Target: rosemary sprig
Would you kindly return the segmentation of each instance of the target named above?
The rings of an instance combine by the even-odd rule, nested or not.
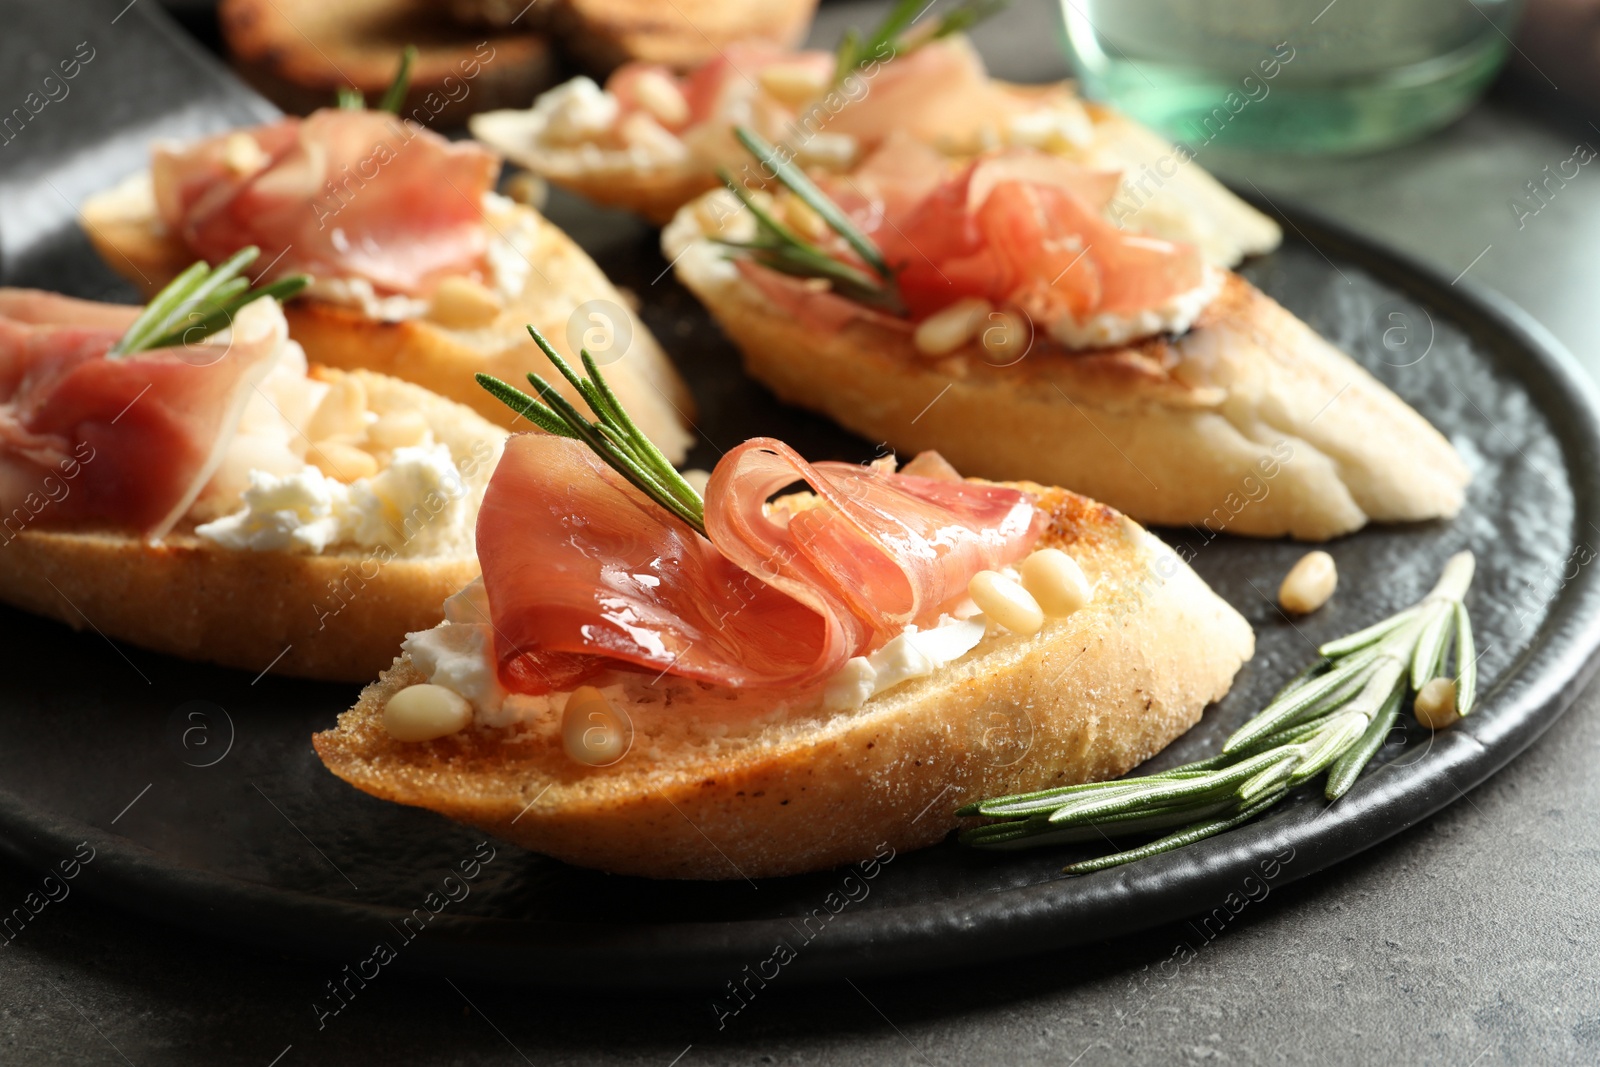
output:
[[[705,537],[703,500],[628,415],[586,348],[579,351],[586,376],[580,376],[531,323],[526,328],[536,344],[583,399],[598,421],[590,421],[556,389],[534,372],[526,376],[537,394],[537,399],[486,373],[474,376],[480,385],[523,417],[550,433],[580,440],[648,497]]]
[[[151,300],[120,340],[107,351],[108,358],[121,358],[138,352],[195,343],[230,325],[239,309],[263,296],[286,301],[310,283],[306,275],[293,275],[254,290],[240,272],[260,255],[257,246],[245,247],[214,269],[200,260],[180,274]]]
[[[960,840],[975,847],[1006,850],[1171,830],[1145,846],[1070,865],[1067,873],[1087,873],[1165,852],[1236,827],[1282,800],[1293,789],[1327,771],[1324,794],[1331,802],[1345,794],[1382,744],[1406,700],[1434,678],[1445,674],[1449,647],[1454,642],[1457,709],[1463,717],[1472,710],[1476,689],[1475,651],[1469,616],[1462,602],[1476,567],[1471,552],[1460,552],[1448,561],[1435,588],[1419,603],[1379,623],[1318,648],[1320,659],[1288,684],[1266,707],[1229,737],[1218,756],[1139,778],[1064,787],[979,801],[959,809],[958,814],[1003,820],[962,832]]]
[[[869,267],[884,281],[892,280],[892,273],[877,245],[852,222],[846,214],[789,159],[778,155],[773,147],[747,126],[735,126],[734,133],[741,144],[771,170],[778,180],[809,207],[854,250]]]
[[[726,248],[749,255],[763,265],[789,275],[826,279],[845,297],[897,313],[903,308],[895,278],[880,249],[805,173],[752,130],[738,125],[733,131],[743,146],[772,171],[776,179],[820,217],[868,266],[867,272],[838,259],[819,246],[804,239],[759,204],[750,193],[725,171],[719,172],[723,181],[757,221],[757,237],[751,242],[720,241]]]
[[[395,77],[382,96],[376,110],[386,111],[398,115],[408,91],[411,73],[419,51],[414,45],[407,45],[402,51]],[[336,106],[341,109],[352,110],[361,110],[366,108],[365,96],[360,90],[352,86],[338,88],[336,95]]]
[[[913,31],[912,27],[920,15],[931,6],[928,0],[900,0],[877,27],[865,36],[855,29],[847,30],[838,47],[834,79],[835,87],[870,60],[884,61],[907,53],[931,41],[964,31],[1003,9],[1008,0],[960,0]]]
[[[407,45],[402,51],[396,75],[380,100],[378,109],[398,115],[403,105],[409,86],[413,66],[419,53],[415,45]]]

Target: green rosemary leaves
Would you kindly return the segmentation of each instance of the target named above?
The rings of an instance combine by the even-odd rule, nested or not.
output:
[[[884,62],[914,50],[927,42],[962,32],[1003,9],[1008,0],[958,0],[933,16],[922,28],[914,28],[914,23],[933,6],[928,0],[900,0],[877,27],[864,36],[855,29],[848,30],[837,47],[834,85],[839,84],[857,70],[875,61]]]
[[[412,69],[418,56],[418,49],[413,45],[407,45],[402,52],[394,79],[384,93],[376,109],[389,112],[398,115],[404,103],[409,87]],[[339,109],[352,110],[363,110],[366,106],[364,94],[353,86],[345,86],[336,90],[336,105]]]
[[[1475,647],[1463,598],[1474,576],[1474,556],[1463,551],[1450,559],[1433,591],[1418,604],[1364,630],[1320,647],[1320,658],[1227,740],[1220,755],[1150,776],[1065,787],[980,801],[960,809],[958,814],[1002,820],[962,832],[961,841],[974,847],[1003,850],[1158,833],[1166,834],[1143,846],[1068,866],[1068,873],[1086,873],[1166,852],[1235,827],[1282,800],[1293,789],[1327,772],[1324,795],[1334,801],[1346,793],[1383,743],[1407,698],[1436,678],[1454,677],[1457,713],[1470,713],[1476,696]],[[1455,651],[1453,675],[1446,674],[1452,643]]]
[[[120,358],[137,352],[197,343],[229,325],[240,308],[264,296],[283,301],[295,295],[310,282],[306,275],[294,275],[252,290],[249,280],[239,274],[259,256],[258,248],[249,245],[213,269],[201,260],[184,271],[154,297],[120,340],[107,352],[108,358]]]
[[[553,434],[580,440],[644,494],[705,537],[703,499],[631,419],[586,349],[579,350],[586,377],[580,376],[533,325],[526,326],[536,344],[589,406],[598,421],[591,422],[555,388],[537,374],[527,374],[537,399],[488,374],[479,373],[474,377],[484,389],[535,425]]]
[[[750,192],[723,170],[721,179],[756,220],[756,239],[746,242],[719,240],[724,246],[778,272],[800,277],[826,279],[841,296],[896,314],[903,309],[893,274],[880,249],[792,160],[786,148],[772,146],[747,127],[736,126],[733,133],[771,175],[816,214],[867,265],[865,270],[842,261],[823,248],[804,238],[762,206]]]

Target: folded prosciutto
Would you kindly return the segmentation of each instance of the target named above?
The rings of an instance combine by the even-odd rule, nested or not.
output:
[[[782,442],[756,438],[728,452],[714,470],[705,495],[705,538],[654,504],[580,442],[555,436],[527,433],[510,439],[477,519],[477,546],[495,630],[502,682],[523,694],[564,690],[613,666],[659,671],[727,686],[798,688],[827,679],[849,659],[873,649],[911,624],[928,625],[962,598],[974,573],[1007,565],[1028,553],[1046,521],[1028,494],[1011,488],[932,479],[839,462],[809,464]],[[769,497],[802,482],[816,495],[804,508],[769,509]]]
[[[1099,314],[1135,315],[1205,286],[1208,268],[1196,247],[1117,228],[1102,213],[1118,187],[1118,174],[1086,169],[1059,157],[1027,149],[1014,149],[979,158],[954,171],[923,144],[893,137],[850,178],[823,178],[833,197],[881,248],[912,318],[919,320],[963,298],[981,298],[994,305],[1019,307],[1044,324],[1065,316],[1080,322]]]
[[[497,157],[472,142],[452,142],[384,111],[326,108],[310,115],[223,134],[180,148],[158,148],[153,154],[152,177],[160,218],[197,255],[216,265],[245,246],[258,246],[273,278],[304,272],[318,278],[364,279],[382,294],[427,295],[443,275],[484,275],[487,243],[483,201],[499,174]]]
[[[275,300],[260,299],[240,310],[231,330],[198,343],[110,358],[106,354],[137,317],[140,309],[90,302],[32,290],[0,289],[0,515],[7,540],[32,523],[51,525],[86,522],[134,531],[153,541],[166,534],[191,505],[219,465],[255,383],[266,374],[287,338],[285,322]]]

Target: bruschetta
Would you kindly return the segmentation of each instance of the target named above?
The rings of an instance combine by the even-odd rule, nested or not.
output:
[[[675,0],[668,6],[653,0],[544,0],[536,5],[523,0],[449,0],[448,9],[453,19],[468,26],[505,30],[516,28],[547,31],[557,35],[564,50],[589,71],[604,75],[624,62],[643,61],[686,71],[700,65],[729,47],[753,39],[790,47],[804,37],[816,7],[816,0]]]
[[[394,641],[441,618],[440,598],[478,574],[472,534],[479,503],[507,433],[464,406],[402,381],[372,372],[309,368],[275,301],[265,296],[243,307],[223,332],[136,351],[118,351],[141,310],[19,289],[0,289],[0,441],[0,601],[147,649],[248,670],[336,680],[365,679],[392,661]]]
[[[746,369],[785,401],[826,413],[848,428],[904,451],[937,449],[965,472],[997,479],[1030,479],[1083,491],[1147,523],[1204,525],[1216,532],[1323,540],[1367,524],[1452,517],[1462,505],[1469,472],[1450,443],[1381,382],[1244,279],[1210,263],[1194,246],[1116,228],[1101,213],[1118,179],[1031,149],[1008,149],[958,164],[909,138],[897,136],[847,176],[818,175],[818,186],[753,140],[764,161],[810,189],[806,194],[720,189],[687,206],[663,232],[663,252],[743,353]],[[852,233],[853,243],[822,218],[826,214]]]
[[[373,796],[431,809],[526,847],[585,867],[658,878],[733,879],[798,873],[937,842],[957,823],[953,813],[966,798],[1114,777],[1160,751],[1224,694],[1254,646],[1250,626],[1156,538],[1114,510],[1059,488],[965,480],[934,453],[906,464],[808,463],[780,441],[758,438],[729,450],[709,475],[704,491],[645,489],[639,466],[604,462],[579,439],[532,433],[512,436],[486,493],[476,532],[484,576],[445,604],[445,624],[407,637],[403,654],[314,745],[332,772]],[[767,501],[798,481],[808,490]]]
[[[324,105],[343,89],[379,95],[391,83],[398,49],[409,44],[417,50],[399,113],[426,126],[459,126],[471,112],[520,105],[558,81],[559,62],[554,45],[524,20],[485,32],[440,17],[439,4],[430,0],[224,0],[216,6],[217,26],[235,69],[249,84],[286,111],[304,115]],[[532,7],[531,0],[522,0],[516,8]]]
[[[599,203],[623,207],[664,225],[686,201],[720,185],[719,168],[746,174],[750,163],[732,134],[736,125],[747,126],[787,149],[805,166],[847,172],[893,132],[904,133],[957,158],[1010,144],[1040,148],[1089,168],[1117,173],[1122,183],[1105,208],[1114,223],[1197,245],[1215,263],[1230,267],[1246,256],[1272,250],[1282,238],[1278,225],[1233,195],[1194,162],[1191,154],[1110,109],[1079,100],[1068,83],[1028,87],[991,79],[972,45],[960,33],[930,39],[934,15],[924,30],[908,29],[905,39],[871,37],[853,59],[822,51],[795,52],[762,43],[734,44],[682,77],[658,63],[627,63],[602,85],[582,76],[543,93],[529,110],[487,111],[471,119],[473,134],[521,166]]]
[[[681,459],[690,442],[691,397],[653,336],[587,254],[535,211],[492,192],[500,161],[473,142],[455,143],[381,110],[329,108],[181,146],[156,146],[150,169],[85,203],[81,222],[105,261],[149,294],[198,257],[216,263],[248,244],[260,247],[268,279],[299,271],[313,276],[311,287],[285,307],[291,333],[313,362],[336,368],[374,370],[416,383],[510,426],[515,417],[472,384],[477,370],[515,380],[544,362],[523,327],[534,322],[570,355],[580,340],[609,360],[616,389],[670,457]]]

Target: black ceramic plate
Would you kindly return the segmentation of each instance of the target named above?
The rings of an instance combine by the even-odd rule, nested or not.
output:
[[[6,682],[0,701],[0,847],[43,873],[87,842],[96,853],[74,888],[168,923],[356,965],[384,941],[406,967],[510,980],[596,986],[721,985],[770,959],[781,942],[797,954],[787,972],[811,978],[910,971],[1021,955],[1114,935],[1258,896],[1262,883],[1307,877],[1454,802],[1547,729],[1588,677],[1600,632],[1600,590],[1587,563],[1600,517],[1593,476],[1600,447],[1593,390],[1545,333],[1513,308],[1298,215],[1282,250],[1247,267],[1249,277],[1355,356],[1449,434],[1475,471],[1468,505],[1455,522],[1371,529],[1332,545],[1343,575],[1337,597],[1316,615],[1291,626],[1269,602],[1276,582],[1304,547],[1163,531],[1194,549],[1197,570],[1256,627],[1260,649],[1227,698],[1155,765],[1205,756],[1310,656],[1313,644],[1368,623],[1422,595],[1449,554],[1470,546],[1480,562],[1470,602],[1481,651],[1481,710],[1445,735],[1398,730],[1353,792],[1330,808],[1310,789],[1251,825],[1166,856],[1083,878],[1063,878],[1060,866],[1083,853],[1062,849],[995,857],[945,845],[893,858],[870,881],[846,883],[843,871],[757,883],[658,883],[586,872],[502,845],[469,882],[445,880],[480,853],[480,835],[428,813],[377,802],[332,778],[313,757],[308,738],[351,702],[357,687],[295,682],[188,664],[4,611]],[[108,79],[131,54],[161,54],[185,96],[217,102],[141,115],[131,134],[99,143],[96,106],[37,130],[29,165],[0,174],[0,205],[31,196],[34,216],[6,215],[5,281],[95,295],[116,290],[61,206],[135,166],[151,131],[190,132],[261,113],[261,106],[146,22],[123,22],[121,45],[100,41]],[[775,433],[814,457],[869,458],[875,447],[774,401],[739,374],[735,354],[669,275],[646,228],[557,198],[551,213],[644,301],[644,316],[690,377],[702,410],[700,464],[747,435]],[[406,918],[428,916],[425,933],[408,940]]]

